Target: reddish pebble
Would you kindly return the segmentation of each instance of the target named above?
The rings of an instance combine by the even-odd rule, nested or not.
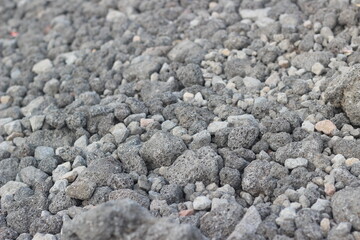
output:
[[[144,118],[140,120],[140,126],[144,128],[148,126],[150,123],[154,122],[154,119],[144,119]]]
[[[318,131],[325,133],[326,135],[330,135],[331,134],[336,130],[336,126],[335,125],[332,121],[328,120],[324,120],[322,121],[321,121],[317,123],[316,122],[315,129]]]
[[[179,216],[190,216],[194,214],[194,210],[193,209],[190,209],[186,210],[182,210],[179,212]]]
[[[331,196],[336,192],[336,189],[334,185],[332,184],[325,184],[324,187],[325,187],[325,191],[326,195]]]
[[[12,31],[11,30],[10,34],[12,37],[16,37],[20,34],[18,32]]]

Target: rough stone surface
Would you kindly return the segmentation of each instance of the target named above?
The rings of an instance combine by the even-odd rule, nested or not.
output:
[[[205,184],[216,183],[219,181],[218,174],[220,162],[222,161],[221,157],[212,149],[209,147],[203,147],[198,150],[194,151],[189,150],[184,152],[181,156],[179,156],[171,166],[165,169],[163,174],[171,183],[175,183],[184,186],[188,183],[194,183],[197,181],[201,181]]]
[[[332,212],[334,216],[334,218],[338,223],[343,222],[350,222],[355,230],[360,231],[359,203],[360,204],[359,198],[356,198],[360,192],[360,188],[353,188],[349,187],[335,193],[331,201]]]
[[[153,168],[157,168],[163,166],[170,166],[174,162],[176,158],[186,150],[186,146],[181,139],[167,132],[157,132],[146,142],[142,146],[140,150],[141,155],[149,166],[153,169]]]
[[[173,239],[189,239],[205,239],[199,231],[188,225],[180,225],[172,223],[158,222],[159,221],[152,217],[148,211],[133,201],[129,200],[115,200],[102,204],[95,208],[84,213],[78,215],[71,221],[64,223],[64,230],[62,235],[62,239],[72,239],[74,235],[79,239],[99,240],[103,239],[105,240],[115,238],[119,239],[128,238],[132,239],[137,238],[157,239],[169,236]],[[109,214],[116,219],[123,219],[123,221],[114,221],[108,218]],[[93,226],[90,230],[86,227],[89,223]],[[163,223],[165,226],[161,227]]]

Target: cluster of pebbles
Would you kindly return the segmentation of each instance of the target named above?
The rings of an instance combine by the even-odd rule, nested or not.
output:
[[[0,0],[0,240],[97,240],[144,239],[195,240],[199,239],[258,240],[272,239],[281,240],[360,239],[360,63],[359,3],[352,0],[91,0],[52,1],[46,0]]]

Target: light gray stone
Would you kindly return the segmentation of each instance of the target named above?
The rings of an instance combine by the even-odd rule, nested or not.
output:
[[[48,158],[53,157],[55,154],[54,149],[50,147],[42,146],[38,146],[40,147],[36,147],[34,155],[35,158],[40,161],[40,160],[44,160]]]
[[[308,160],[304,158],[290,158],[285,160],[285,167],[289,169],[293,169],[299,167],[307,167],[308,163]]]
[[[261,223],[262,222],[261,217],[255,206],[251,206],[247,211],[241,221],[236,225],[235,229],[232,234],[228,237],[228,240],[232,240],[241,239],[248,234],[252,234],[256,233],[257,229]]]
[[[48,59],[43,59],[45,60],[42,60],[37,63],[33,66],[32,71],[36,73],[37,74],[45,73],[46,72],[50,71],[53,67],[53,66],[52,62]]]
[[[212,202],[208,197],[204,196],[199,196],[194,199],[193,206],[195,210],[206,210],[210,208],[212,203]]]

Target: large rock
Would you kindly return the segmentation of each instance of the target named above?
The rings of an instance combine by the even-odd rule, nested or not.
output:
[[[156,219],[144,208],[133,201],[128,199],[124,200],[116,200],[107,202],[96,207],[88,211],[78,215],[72,220],[64,223],[62,230],[61,240],[71,240],[75,239],[82,240],[100,240],[123,239],[135,240],[136,239],[144,239],[153,240],[157,239],[176,240],[199,240],[206,239],[200,232],[200,231],[189,225],[181,225]]]
[[[350,222],[355,230],[358,231],[360,230],[360,198],[359,200],[360,192],[360,187],[353,188],[349,187],[341,190],[333,195],[331,203],[333,216],[337,223],[344,222]]]
[[[162,173],[169,182],[177,184],[184,186],[189,183],[194,183],[197,181],[202,181],[206,185],[219,182],[218,172],[223,162],[222,158],[210,147],[203,147],[196,151],[186,151],[180,156],[179,156],[171,166],[161,170],[165,170]]]
[[[179,156],[184,152],[187,148],[185,144],[182,139],[173,135],[168,132],[156,132],[148,141],[143,144],[140,150],[140,153],[150,168],[153,169],[163,166],[170,166],[175,160]]]
[[[333,78],[329,81],[328,86],[325,92],[324,97],[324,101],[332,103],[336,107],[341,107],[344,111],[350,120],[352,124],[359,126],[360,124],[360,114],[359,110],[360,105],[360,101],[358,97],[358,94],[360,90],[360,64],[356,64],[349,68],[349,70],[344,73]]]

